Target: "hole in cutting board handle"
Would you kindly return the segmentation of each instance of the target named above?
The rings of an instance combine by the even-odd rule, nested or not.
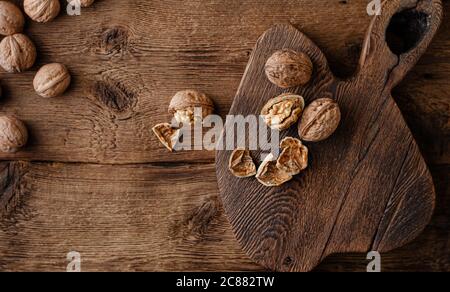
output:
[[[411,51],[419,44],[424,37],[430,26],[430,16],[423,12],[418,11],[415,9],[407,9],[395,14],[392,18],[386,32],[386,41],[391,51],[398,56]]]

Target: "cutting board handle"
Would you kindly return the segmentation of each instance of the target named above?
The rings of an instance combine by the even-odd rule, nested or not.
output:
[[[362,52],[359,64],[358,77],[365,79],[369,77],[373,80],[373,76],[378,76],[380,81],[385,88],[391,89],[399,83],[417,62],[424,53],[437,31],[443,15],[441,0],[386,0],[382,2],[381,15],[375,16],[370,25],[363,45]]]

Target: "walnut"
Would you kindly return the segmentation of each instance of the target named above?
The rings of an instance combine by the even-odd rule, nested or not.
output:
[[[69,86],[71,81],[71,77],[67,68],[64,64],[54,63],[52,64],[48,64],[42,67],[37,73],[34,79],[33,83],[36,93],[42,97],[47,98],[51,98],[59,96],[63,94]]]
[[[27,142],[28,138],[28,134],[27,129],[23,122],[16,118],[11,116],[0,116],[0,151],[12,153],[17,152],[19,148],[23,147]]]
[[[36,50],[35,46],[31,40],[26,36],[22,34],[13,34],[15,35],[8,36],[3,39],[0,44],[0,66],[8,72],[21,72],[27,70],[33,66],[36,59]]]
[[[153,127],[152,129],[154,133],[160,141],[168,150],[172,152],[174,148],[174,147],[178,141],[180,131],[178,130],[180,129],[174,129],[170,124],[166,123],[162,123]]]
[[[280,148],[281,146],[282,152],[277,161],[277,168],[293,176],[299,174],[303,170],[307,168],[308,164],[308,148],[302,144],[303,143],[299,140],[291,137],[287,137],[281,141]]]
[[[92,5],[93,4],[95,0],[79,0],[81,5],[81,7],[88,7]]]
[[[194,90],[184,90],[186,91],[181,91],[175,94],[172,99],[169,106],[169,113],[173,115],[178,123],[188,124],[192,124],[201,119],[206,117],[210,115],[214,112],[214,104],[211,99],[204,94]],[[195,116],[194,109],[195,107],[202,108],[202,116]]]
[[[268,187],[273,187],[280,186],[285,183],[291,180],[293,176],[278,168],[277,166],[277,162],[274,158],[273,154],[269,154],[260,166],[257,172],[256,177],[260,183]]]
[[[329,98],[323,98],[313,101],[305,110],[298,129],[300,138],[306,141],[315,142],[321,141],[326,139],[334,133],[338,127],[341,119],[341,113],[337,102]]]
[[[257,175],[256,174],[256,167],[252,159],[248,150],[241,148],[237,148],[239,149],[234,150],[230,157],[229,164],[229,168],[232,174],[237,177],[241,178],[245,178]]]
[[[15,5],[9,2],[4,1],[0,1],[0,34],[6,36],[22,32],[25,22],[24,16],[19,8]]]
[[[311,79],[313,71],[313,64],[310,58],[306,54],[287,49],[284,49],[276,52],[269,58],[265,66],[265,71],[269,80],[276,85],[282,88],[288,88],[307,84]]]
[[[24,10],[27,15],[34,21],[43,23],[48,22],[52,20],[59,14],[60,10],[60,4],[59,0],[24,0]]]
[[[271,128],[277,130],[283,130],[287,129],[292,125],[297,122],[303,111],[304,107],[304,100],[302,96],[287,93],[279,96],[270,100],[262,109],[261,113],[267,125]]]

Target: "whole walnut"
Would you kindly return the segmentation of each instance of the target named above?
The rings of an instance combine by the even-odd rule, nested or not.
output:
[[[28,138],[28,134],[27,129],[24,123],[18,119],[14,117],[10,116],[0,116],[0,151],[5,152],[14,153],[12,152],[17,152],[19,148],[23,147],[27,142]]]
[[[93,4],[95,0],[79,0],[81,5],[81,7],[88,7],[92,5]]]
[[[175,118],[178,123],[188,124],[192,124],[199,120],[204,118],[210,115],[214,112],[214,105],[213,101],[204,94],[194,90],[186,90],[178,92],[174,95],[170,103],[169,108],[169,113],[174,115]],[[196,115],[195,108],[202,108],[202,114]]]
[[[48,22],[52,20],[59,14],[60,10],[60,4],[59,0],[24,0],[24,11],[32,20],[43,23]]]
[[[306,141],[313,142],[318,142],[326,139],[334,133],[338,127],[341,119],[341,112],[338,103],[332,99],[328,98],[322,98],[314,101],[306,108],[300,121],[298,130],[300,138]]]
[[[288,88],[307,84],[311,79],[313,71],[313,64],[310,58],[306,54],[287,49],[284,49],[276,52],[269,58],[265,66],[265,71],[269,80],[276,85],[282,88]]]
[[[62,95],[66,91],[69,86],[71,81],[71,77],[69,72],[66,66],[62,64],[56,63],[48,64],[42,67],[37,73],[34,79],[33,83],[36,93],[42,97],[47,98],[51,98],[56,97]]]
[[[10,36],[5,37],[0,43],[0,65],[5,71],[10,72],[22,72],[29,69],[33,66],[36,59],[36,50],[35,46],[31,40],[26,36],[22,34],[15,34]]]
[[[4,1],[0,1],[0,34],[6,36],[22,32],[24,26],[25,20],[23,15],[20,9],[15,5],[9,2]]]

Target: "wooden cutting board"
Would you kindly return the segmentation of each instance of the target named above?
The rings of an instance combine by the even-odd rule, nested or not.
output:
[[[399,247],[409,242],[419,235],[430,220],[435,204],[435,192],[431,176],[417,145],[396,104],[391,95],[392,88],[398,84],[428,47],[440,24],[442,16],[442,6],[440,0],[405,1],[393,0],[383,2],[382,14],[372,21],[363,46],[361,60],[356,74],[348,80],[339,80],[332,75],[326,60],[319,48],[303,34],[290,25],[279,25],[270,29],[259,39],[251,57],[244,76],[230,111],[230,115],[259,115],[261,109],[268,100],[286,91],[279,88],[269,82],[264,73],[265,62],[276,50],[287,48],[304,52],[310,56],[315,66],[313,81],[306,86],[287,90],[304,96],[307,103],[322,97],[331,97],[339,102],[342,113],[342,122],[337,132],[328,140],[318,143],[306,143],[310,151],[310,167],[290,182],[280,187],[270,188],[262,186],[255,178],[237,179],[227,170],[231,151],[216,151],[216,170],[221,197],[225,211],[237,238],[244,251],[256,262],[272,270],[281,271],[310,271],[329,255],[334,253],[379,251],[383,253]],[[281,138],[288,136],[298,137],[297,129],[281,132]],[[259,164],[261,151],[252,151],[252,157]]]

